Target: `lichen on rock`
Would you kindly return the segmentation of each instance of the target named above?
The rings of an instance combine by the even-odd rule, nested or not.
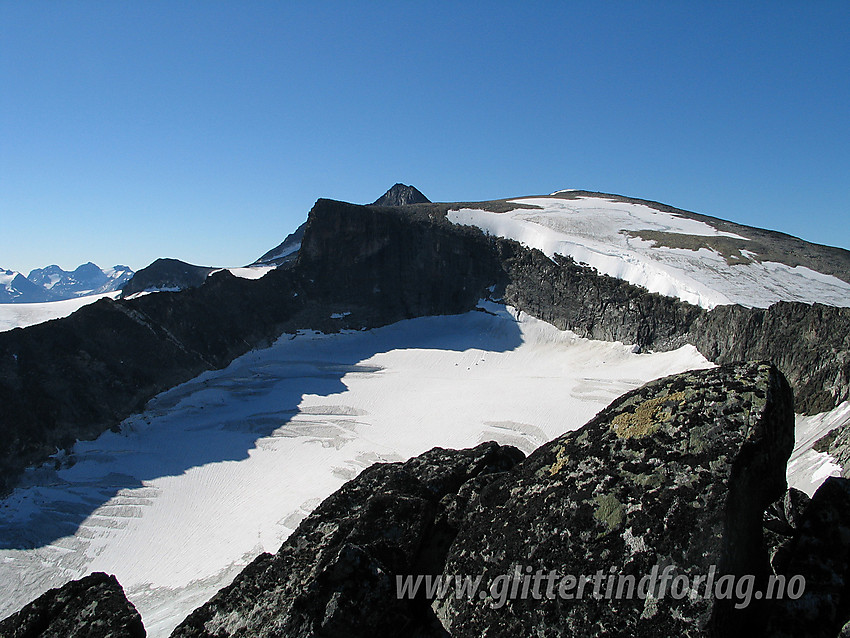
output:
[[[619,438],[639,438],[650,435],[659,429],[662,423],[671,419],[673,410],[677,409],[686,399],[686,392],[680,391],[669,395],[650,398],[636,406],[633,412],[623,412],[615,416],[611,423],[611,427]]]
[[[483,574],[485,583],[522,565],[532,569],[574,575],[630,575],[637,578],[668,566],[690,579],[710,573],[768,575],[770,567],[762,536],[762,517],[766,507],[785,492],[785,465],[794,444],[793,396],[783,376],[770,364],[746,363],[672,376],[651,383],[616,400],[580,430],[566,434],[538,449],[512,472],[500,476],[483,487],[478,498],[469,502],[464,523],[447,557],[446,573]],[[744,635],[761,621],[758,604],[742,611],[710,597],[649,597],[642,599],[624,597],[612,600],[514,599],[499,607],[475,600],[449,597],[433,602],[438,617],[452,636],[504,635],[659,636],[695,636],[733,625]]]

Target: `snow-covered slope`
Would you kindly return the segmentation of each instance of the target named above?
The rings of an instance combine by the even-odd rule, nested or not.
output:
[[[847,425],[850,421],[850,402],[845,402],[829,412],[810,416],[797,415],[796,428],[796,444],[788,465],[788,478],[789,486],[802,490],[811,496],[828,476],[842,476],[842,469],[829,454],[812,449],[813,445],[832,430]]]
[[[779,300],[823,303],[839,306],[850,306],[850,283],[803,266],[792,266],[768,259],[748,249],[749,238],[739,234],[718,230],[708,223],[641,204],[600,196],[562,198],[552,197],[517,199],[510,202],[527,207],[501,213],[465,208],[448,212],[448,219],[454,223],[477,226],[491,234],[516,240],[529,247],[539,249],[549,256],[560,254],[594,267],[601,273],[620,278],[658,293],[675,297],[706,308],[734,303],[750,307],[766,307]]]
[[[115,299],[120,295],[120,291],[115,291],[64,300],[38,303],[22,303],[0,304],[0,332],[19,327],[25,327],[43,322],[68,316],[80,308],[104,297]]]
[[[22,274],[13,270],[8,270],[0,268],[0,304],[41,302],[47,300],[51,297],[47,291],[30,281]]]
[[[124,421],[121,433],[107,433],[95,441],[76,444],[73,464],[58,471],[48,467],[27,476],[27,484],[0,503],[0,617],[7,615],[49,588],[96,570],[115,574],[142,615],[150,636],[165,636],[187,614],[224,585],[256,554],[275,550],[319,501],[373,462],[405,459],[437,445],[462,449],[488,439],[515,445],[527,452],[563,432],[580,426],[617,396],[653,378],[710,365],[692,346],[657,354],[637,354],[622,344],[586,340],[505,307],[487,303],[482,310],[461,315],[414,319],[370,331],[282,338],[271,348],[246,354],[221,371],[206,373],[155,398],[143,414]]]

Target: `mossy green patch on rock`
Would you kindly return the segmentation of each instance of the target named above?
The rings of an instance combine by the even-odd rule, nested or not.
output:
[[[652,489],[659,488],[664,482],[664,476],[662,472],[644,473],[637,473],[629,472],[624,470],[622,474],[626,478],[635,484],[639,486]]]
[[[685,391],[680,391],[663,396],[651,398],[638,405],[634,412],[626,412],[619,414],[612,419],[611,428],[619,438],[639,438],[651,435],[656,432],[662,423],[672,417],[674,406],[683,403],[686,398]]]
[[[608,528],[603,534],[620,528],[625,520],[625,511],[623,505],[614,494],[610,493],[598,496],[594,499],[597,504],[597,507],[594,513],[594,518]]]

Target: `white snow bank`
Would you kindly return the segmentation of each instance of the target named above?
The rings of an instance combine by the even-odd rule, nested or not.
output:
[[[774,262],[737,264],[730,266],[722,255],[708,248],[697,250],[670,248],[630,235],[629,231],[647,230],[698,236],[722,236],[746,240],[743,236],[717,230],[703,222],[656,210],[645,205],[617,202],[597,197],[583,197],[572,200],[553,198],[533,198],[512,200],[516,203],[538,206],[543,210],[520,209],[499,214],[471,208],[448,212],[448,219],[454,223],[476,226],[491,234],[516,240],[526,246],[539,249],[551,258],[556,254],[569,256],[578,262],[590,265],[601,273],[620,278],[658,293],[675,297],[706,308],[734,303],[752,307],[766,307],[780,300],[850,306],[850,284],[832,276],[801,267],[794,268]]]
[[[43,322],[68,316],[80,308],[105,297],[115,299],[120,295],[120,291],[87,296],[60,301],[35,303],[0,304],[0,332],[9,330],[19,327],[25,327]]]
[[[299,251],[301,247],[301,242],[299,241],[284,248],[279,252],[272,255],[266,257],[265,261],[277,260],[295,253]]]
[[[156,397],[142,415],[126,420],[120,434],[108,432],[95,441],[76,444],[73,465],[57,472],[33,473],[30,487],[20,488],[1,503],[0,542],[25,549],[0,549],[0,618],[14,611],[48,589],[97,570],[115,574],[143,617],[150,636],[166,636],[179,621],[233,578],[243,566],[262,551],[275,551],[301,520],[324,498],[373,462],[408,459],[437,445],[462,449],[490,439],[517,446],[528,452],[565,431],[579,427],[619,395],[657,377],[710,365],[691,345],[668,353],[636,354],[626,345],[587,340],[502,306],[487,304],[484,312],[416,319],[369,331],[282,338],[271,348],[246,354],[224,370],[210,372]]]
[[[812,496],[819,486],[830,476],[841,476],[843,470],[829,454],[813,450],[812,445],[832,430],[850,423],[850,402],[844,402],[832,411],[811,416],[796,416],[796,438],[794,450],[788,463],[787,476],[789,487],[794,487],[803,491]]]

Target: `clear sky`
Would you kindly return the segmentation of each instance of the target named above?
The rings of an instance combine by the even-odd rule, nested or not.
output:
[[[743,223],[780,230],[817,242],[850,248],[850,2],[710,2],[706,1],[644,2],[243,2],[191,1],[77,2],[0,1],[0,267],[24,271],[56,262],[67,270],[89,260],[106,267],[119,263],[139,269],[161,255],[206,265],[240,265],[253,261],[303,221],[316,198],[326,197],[361,203],[373,201],[395,182],[413,184],[434,201],[483,200],[581,188],[646,198]]]

